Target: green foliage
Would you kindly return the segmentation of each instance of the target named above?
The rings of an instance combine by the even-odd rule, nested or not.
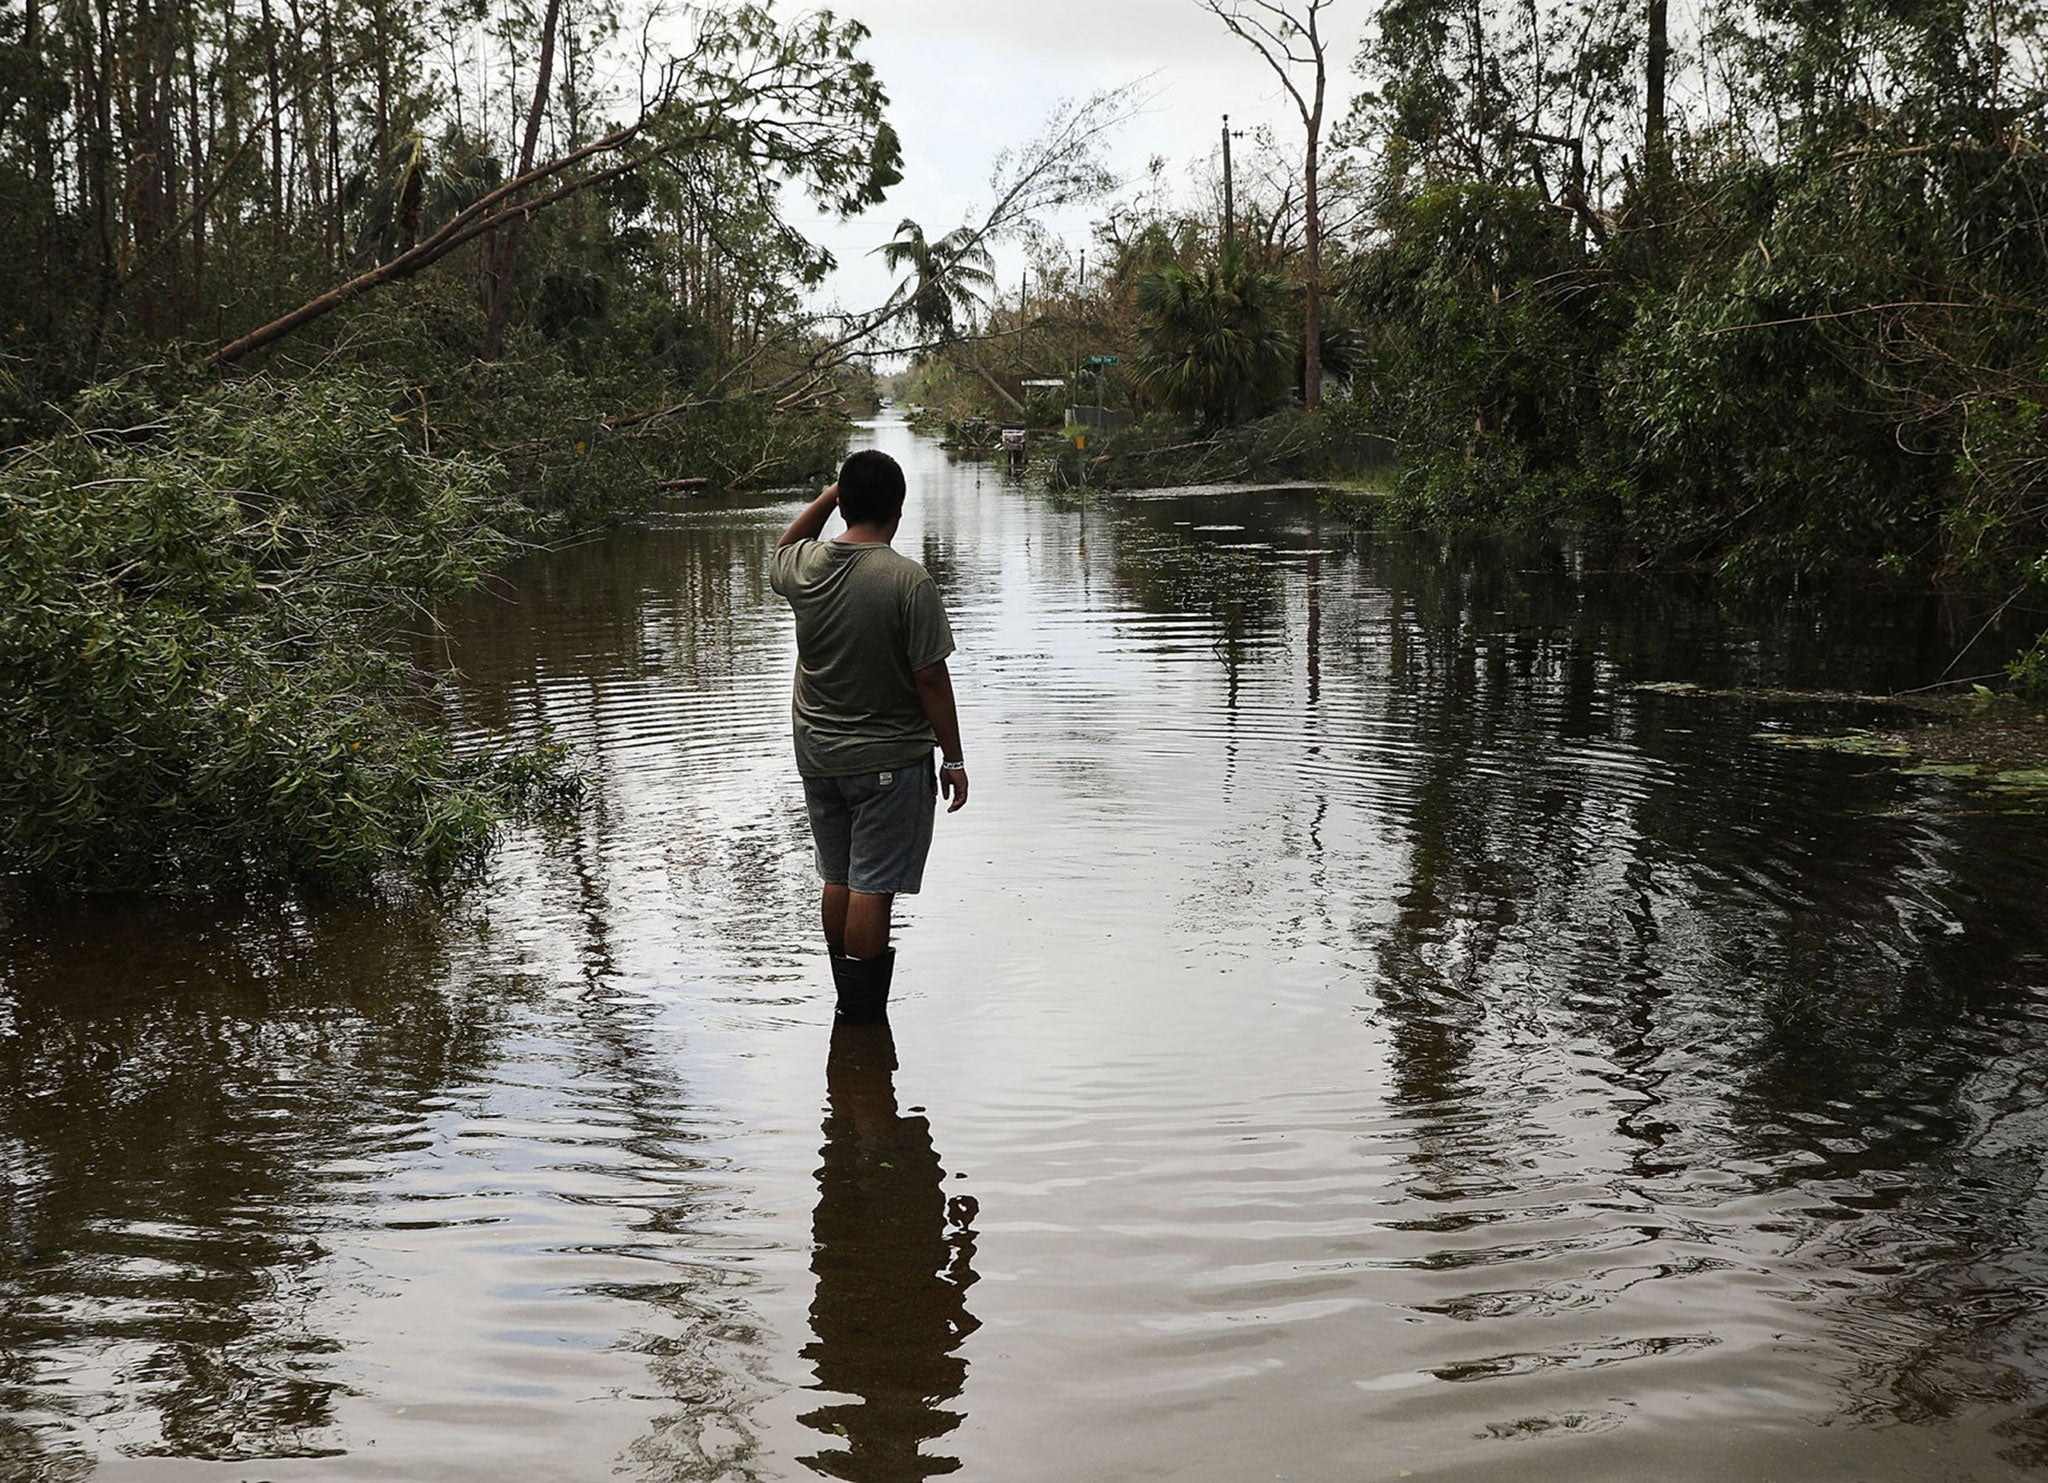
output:
[[[1344,135],[1378,161],[1374,220],[1335,282],[1367,342],[1360,390],[1402,450],[1401,499],[1423,519],[1573,523],[1603,531],[1639,563],[1706,567],[1746,581],[1798,581],[1868,572],[2011,590],[2048,547],[2048,152],[2048,79],[2033,48],[2041,18],[2023,9],[1849,0],[1822,9],[1731,4],[1699,19],[1719,98],[1710,114],[1682,79],[1701,58],[1660,49],[1668,7],[1613,7],[1602,0],[1394,0],[1359,55],[1365,84]]]
[[[901,178],[900,140],[882,115],[888,98],[873,67],[860,53],[870,33],[859,21],[841,20],[825,9],[800,12],[785,23],[768,3],[693,8],[686,14],[695,31],[692,45],[670,61],[668,86],[681,97],[656,115],[656,134],[693,138],[707,133],[767,177],[799,180],[820,208],[845,217],[879,203]]]
[[[1062,426],[1067,397],[1063,388],[1030,388],[1025,397],[1025,420],[1030,426],[1040,428]]]
[[[1296,339],[1289,330],[1290,307],[1285,287],[1278,275],[1254,267],[1248,256],[1235,248],[1226,250],[1216,263],[1194,271],[1171,260],[1138,278],[1135,301],[1138,317],[1136,368],[1143,382],[1165,405],[1214,427],[1241,421],[1269,409],[1293,384]]]
[[[400,625],[471,583],[507,550],[494,528],[493,468],[473,461],[427,455],[409,391],[347,375],[286,385],[260,379],[183,401],[152,425],[66,435],[21,452],[0,477],[0,871],[42,888],[182,894],[256,881],[364,888],[389,871],[442,880],[478,862],[504,809],[560,785],[557,754],[462,760],[420,707],[416,673],[388,648]]]
[[[1641,562],[1709,566],[1746,582],[1820,578],[1857,570],[2007,585],[2048,545],[2048,377],[2048,264],[2041,261],[2048,166],[2037,148],[1996,146],[2000,123],[1975,105],[1905,98],[1892,113],[1853,112],[1773,158],[1734,152],[1664,181],[1670,225],[1584,218],[1544,187],[1462,179],[1452,156],[1390,183],[1375,243],[1352,259],[1342,292],[1368,332],[1367,393],[1404,452],[1400,492],[1414,514],[1443,520],[1570,520],[1607,530]]]
[[[2007,673],[2015,691],[2020,697],[2031,702],[2048,702],[2048,633],[2036,638],[2031,646],[2008,663]]]
[[[1177,485],[1241,482],[1332,482],[1388,466],[1393,452],[1388,440],[1371,429],[1365,404],[1339,395],[1312,413],[1296,408],[1199,436],[1182,422],[1155,420],[1108,432],[1089,432],[1086,452],[1067,444],[1047,466],[1046,479],[1056,491],[1080,487],[1085,462],[1087,487],[1099,489],[1157,488]]]
[[[0,448],[19,443],[0,485],[0,873],[58,889],[190,891],[277,880],[359,887],[389,872],[443,879],[478,860],[504,810],[554,800],[574,782],[549,748],[458,757],[436,726],[418,675],[393,655],[393,636],[528,539],[574,532],[642,510],[665,491],[808,482],[834,464],[871,379],[809,331],[808,295],[832,261],[790,221],[789,192],[834,216],[871,208],[900,177],[900,149],[860,23],[760,4],[685,7],[663,28],[663,61],[650,71],[614,0],[567,7],[369,0],[291,20],[170,0],[143,10],[37,7],[28,26],[0,15],[0,247],[16,271],[0,276]],[[410,257],[517,171],[532,108],[540,163],[593,149],[499,209],[494,230],[429,262]],[[206,352],[246,331],[289,324],[237,365],[270,364],[270,377],[223,389],[196,369]],[[370,291],[327,293],[369,272]]]
[[[1926,158],[1885,152],[1865,161],[1802,157],[1780,164],[1738,163],[1665,246],[1690,266],[1669,292],[1639,292],[1637,320],[1607,372],[1612,441],[1629,454],[1624,516],[1643,547],[1683,559],[1711,559],[1733,574],[1813,576],[1846,566],[1945,568],[1950,574],[1984,580],[2008,572],[2014,552],[1998,539],[2006,512],[1991,444],[2017,429],[1991,398],[1963,391],[1975,373],[1940,347],[1956,326],[1934,299],[1968,310],[1978,266],[1953,235],[1972,231],[1972,207],[1929,182]],[[1985,451],[1984,478],[1960,478],[1963,428],[1974,419]]]
[[[480,332],[481,312],[473,299],[437,283],[390,294],[336,319],[332,358],[372,376],[401,376],[408,387],[406,415],[430,450],[490,464],[503,496],[490,516],[517,537],[542,540],[626,519],[651,507],[671,480],[704,481],[691,487],[718,490],[802,484],[835,466],[844,449],[847,410],[865,388],[851,371],[822,389],[818,399],[778,412],[767,397],[706,397],[698,391],[722,356],[713,333],[632,281],[607,278],[602,288],[584,287],[580,314],[551,325],[536,311],[509,335],[504,358],[477,364],[467,354]],[[680,408],[623,428],[615,425],[621,412]]]
[[[1915,506],[1925,508],[1928,483],[1946,471],[1939,462],[1914,458],[1896,443],[1862,379],[1829,349],[1825,331],[1810,323],[1743,328],[1777,316],[1782,298],[1738,290],[1670,300],[1642,316],[1611,367],[1611,407],[1617,446],[1628,451],[1620,505],[1635,543],[1667,560],[1716,560],[1729,574],[1817,576],[1850,561],[1871,561],[1913,539],[1908,526]]]
[[[1531,190],[1451,182],[1390,203],[1387,241],[1353,259],[1343,286],[1343,302],[1365,328],[1361,380],[1385,430],[1404,450],[1399,494],[1425,516],[1452,521],[1550,515],[1580,480],[1600,411],[1599,368],[1617,335],[1620,307],[1599,292],[1596,268],[1564,219]]]
[[[957,228],[935,240],[928,240],[922,226],[907,218],[899,223],[895,238],[876,250],[891,271],[910,270],[909,314],[918,331],[943,343],[957,337],[961,316],[971,316],[994,283],[993,259],[985,243],[969,228]]]

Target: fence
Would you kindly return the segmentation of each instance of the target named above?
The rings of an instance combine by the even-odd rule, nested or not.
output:
[[[1136,419],[1136,414],[1127,410],[1088,406],[1069,406],[1065,413],[1065,426],[1070,427],[1081,426],[1097,430],[1111,430],[1131,425]]]

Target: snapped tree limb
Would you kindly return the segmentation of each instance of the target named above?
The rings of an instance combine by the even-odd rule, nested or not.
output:
[[[684,145],[709,137],[709,129],[678,137],[645,154],[580,177],[533,199],[515,200],[521,193],[597,156],[622,149],[639,138],[650,119],[643,117],[585,146],[514,177],[455,214],[431,235],[404,251],[210,353],[203,363],[209,368],[223,367],[275,342],[376,288],[415,275],[480,235],[606,180],[616,178]]]

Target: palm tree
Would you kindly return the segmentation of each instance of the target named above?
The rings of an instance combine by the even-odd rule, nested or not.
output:
[[[965,227],[957,228],[934,242],[928,240],[921,226],[908,218],[899,223],[895,238],[877,250],[891,270],[911,269],[913,275],[907,309],[919,331],[945,347],[962,344],[969,368],[1018,414],[1024,412],[1023,404],[980,364],[975,339],[961,336],[958,316],[969,318],[985,301],[983,295],[995,282],[993,259],[982,237]]]
[[[984,302],[983,293],[995,284],[993,261],[985,243],[967,228],[957,228],[935,241],[928,240],[920,224],[907,218],[898,225],[895,238],[877,250],[890,270],[909,268],[914,276],[907,308],[920,332],[944,343],[959,338],[958,318],[969,315]]]
[[[1195,272],[1171,262],[1140,278],[1135,299],[1140,322],[1135,368],[1143,381],[1164,402],[1212,427],[1251,417],[1284,395],[1292,383],[1297,343],[1285,326],[1289,304],[1286,287],[1276,274],[1252,266],[1242,250],[1233,246],[1214,264]]]

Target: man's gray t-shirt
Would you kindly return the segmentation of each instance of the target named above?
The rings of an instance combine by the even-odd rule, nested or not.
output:
[[[790,602],[796,621],[798,654],[793,703],[793,727],[798,770],[804,777],[839,777],[891,769],[928,757],[937,741],[922,708],[912,673],[949,657],[955,645],[935,584],[922,566],[885,545],[798,540],[774,553],[772,588]]]

